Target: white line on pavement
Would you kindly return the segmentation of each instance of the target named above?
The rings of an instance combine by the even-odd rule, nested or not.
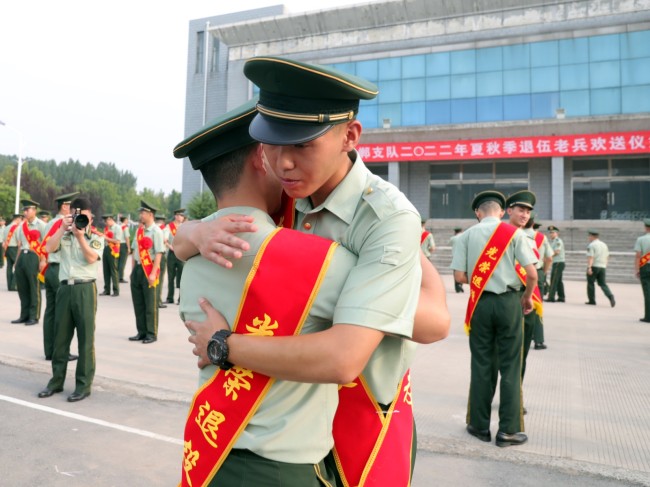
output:
[[[184,444],[181,439],[166,436],[147,431],[97,419],[74,413],[69,412],[42,405],[36,404],[7,396],[0,395],[0,400],[28,407],[34,409],[81,421],[111,428],[121,431],[146,437],[179,445]]]

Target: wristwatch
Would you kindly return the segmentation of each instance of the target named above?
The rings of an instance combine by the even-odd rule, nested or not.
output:
[[[232,330],[218,330],[209,341],[207,347],[207,356],[211,363],[217,366],[223,370],[228,370],[234,365],[228,361],[229,349],[226,340],[232,334]]]

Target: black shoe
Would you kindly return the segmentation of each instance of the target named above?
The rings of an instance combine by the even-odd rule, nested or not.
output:
[[[142,342],[143,344],[147,344],[152,343],[157,341],[157,338],[155,337],[148,337],[142,340]]]
[[[171,299],[167,299],[165,302],[165,303],[170,304],[174,304],[174,302],[173,298]]]
[[[117,297],[119,296],[119,292],[116,293],[115,291],[112,295],[112,297]]]
[[[79,393],[77,392],[73,392],[67,399],[68,402],[77,402],[82,400],[90,396],[90,392],[83,392]]]
[[[52,359],[52,357],[50,356],[46,356],[45,359],[47,361],[51,361]]]
[[[70,354],[69,353],[68,360],[69,361],[74,361],[78,359],[78,355]]]
[[[25,327],[26,326],[29,326],[38,324],[38,320],[32,319],[33,320],[28,320],[24,322]]]
[[[554,299],[545,299],[545,302],[552,303],[557,301]]]
[[[163,303],[161,303],[157,306],[160,308],[167,308],[167,305]]]
[[[543,343],[535,343],[534,348],[536,350],[542,350],[547,349],[547,346]]]
[[[28,318],[18,318],[20,319],[12,320],[11,323],[14,324],[20,324],[24,323],[28,321]]]
[[[610,304],[612,308],[615,307],[616,303],[615,298],[613,295],[610,297],[609,298]]]
[[[640,318],[642,319],[639,319],[640,322],[650,323],[650,319]]]
[[[588,302],[590,301],[584,303],[587,305],[596,305],[596,303],[594,302]]]
[[[128,338],[129,341],[141,341],[145,339],[146,337],[147,336],[143,335],[138,334],[134,336]]]
[[[509,434],[498,431],[496,438],[496,445],[500,447],[514,446],[521,445],[527,442],[528,439],[526,433],[517,433]]]
[[[491,434],[489,429],[485,430],[480,430],[476,428],[469,423],[466,428],[468,433],[482,441],[487,442],[491,442]]]
[[[557,302],[564,303],[565,303],[565,299],[557,299]]]
[[[120,278],[119,283],[127,283],[129,282],[123,279],[121,279]]]
[[[110,292],[104,291],[98,295],[103,296],[109,296],[110,294]]]
[[[57,393],[62,392],[63,388],[57,389],[50,389],[46,387],[46,388],[39,392],[38,395],[39,398],[45,398],[50,397],[54,394]]]

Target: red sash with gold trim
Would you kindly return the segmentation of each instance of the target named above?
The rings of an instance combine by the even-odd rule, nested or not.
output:
[[[42,256],[41,252],[40,243],[40,231],[36,230],[39,236],[35,238],[35,234],[32,234],[28,226],[28,222],[24,220],[22,230],[30,246],[30,250],[34,251],[40,258]]]
[[[537,315],[541,318],[543,315],[543,302],[541,293],[538,285],[536,285],[534,290],[532,296],[533,307]],[[515,264],[515,269],[518,276],[520,280],[525,287],[526,284],[526,277],[527,273],[524,267],[520,265],[520,263],[516,261]],[[534,254],[539,260],[540,254],[537,247],[532,249]],[[535,241],[537,242],[537,238]]]
[[[9,242],[10,241],[19,225],[18,222],[10,227],[7,235],[5,239],[5,242],[7,242],[7,247]]]
[[[329,240],[287,229],[276,229],[268,236],[258,252],[246,282],[233,330],[239,333],[270,336],[287,336],[299,333],[308,314],[337,244]],[[184,453],[181,486],[194,487],[207,485],[215,475],[240,435],[262,402],[275,379],[234,365],[229,371],[217,370],[211,379],[198,390],[194,397],[186,423],[184,439]]]
[[[543,243],[545,237],[541,232],[537,231],[535,234],[535,241],[537,248],[537,249],[541,249],[541,247]]]
[[[400,383],[396,392],[396,397],[385,416],[362,375],[353,382],[339,387],[339,403],[334,420],[333,428],[334,442],[334,456],[341,479],[345,487],[368,486],[410,486],[411,464],[411,455],[413,436],[413,416],[410,375],[408,370]]]
[[[144,225],[138,228],[136,235],[136,238],[138,246],[138,250],[144,272],[147,277],[150,275],[153,269],[153,262],[150,255],[149,250],[153,245],[151,238],[144,236]],[[149,287],[156,287],[159,283],[159,274],[160,270],[158,269],[157,275],[153,285],[149,285]]]
[[[474,267],[469,284],[470,286],[470,292],[464,326],[466,334],[470,333],[471,327],[470,323],[475,309],[486,285],[504,254],[512,239],[517,229],[515,226],[501,221],[497,226],[481,253]]]
[[[108,244],[111,251],[111,255],[115,258],[119,258],[120,252],[120,242],[115,243],[111,243],[109,242]],[[115,238],[115,234],[111,231],[109,227],[105,227],[104,236],[113,239]]]
[[[650,251],[640,258],[640,267],[642,267],[649,263],[650,261]]]
[[[420,243],[422,244],[430,233],[430,232],[426,231],[423,231],[421,237],[421,241]]]
[[[177,228],[174,222],[170,222],[168,226],[171,234],[173,236],[175,236],[177,231]]]
[[[63,217],[54,222],[50,229],[45,236],[42,241],[40,245],[40,254],[47,258],[48,254],[45,249],[47,242],[55,232],[59,229],[63,222]],[[49,262],[47,262],[43,269],[39,273],[37,277],[40,282],[45,282],[45,274],[49,266]]]

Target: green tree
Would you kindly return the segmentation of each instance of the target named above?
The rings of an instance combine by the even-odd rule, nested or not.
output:
[[[9,221],[14,213],[15,207],[15,186],[11,185],[5,183],[4,180],[0,179],[0,215],[3,216]]]
[[[205,192],[197,194],[189,203],[188,208],[190,218],[195,219],[201,219],[217,211],[216,203],[212,194],[208,191],[203,191]]]

